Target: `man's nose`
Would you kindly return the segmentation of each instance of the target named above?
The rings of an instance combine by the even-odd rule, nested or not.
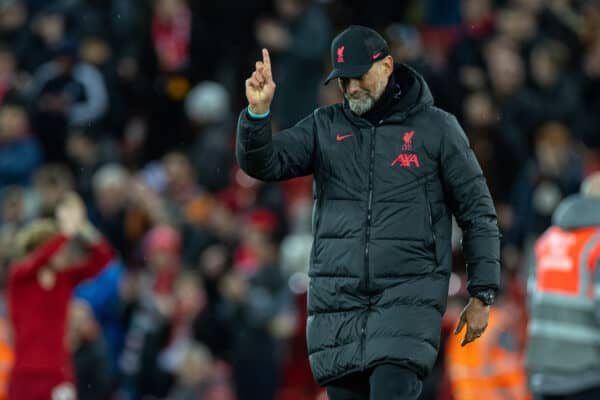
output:
[[[349,94],[353,94],[360,90],[360,85],[359,80],[355,79],[349,79],[348,82],[346,89],[348,93]]]

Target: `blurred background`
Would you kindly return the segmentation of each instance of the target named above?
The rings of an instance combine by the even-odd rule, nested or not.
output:
[[[467,297],[457,228],[455,238],[455,271],[452,275],[440,356],[432,377],[425,384],[422,399],[470,399],[459,365],[499,365],[486,378],[492,391],[522,386],[506,399],[526,399],[523,350],[527,320],[525,286],[532,241],[549,226],[551,214],[562,198],[578,191],[582,179],[600,167],[600,0],[347,0],[206,0],[0,0],[0,285],[4,288],[14,232],[34,219],[51,215],[61,194],[74,188],[85,200],[91,220],[106,236],[119,254],[95,280],[77,288],[67,329],[73,354],[80,399],[326,400],[325,393],[312,382],[304,343],[308,257],[311,241],[312,178],[267,185],[248,176],[236,166],[233,150],[237,114],[246,105],[243,86],[264,46],[271,52],[277,90],[272,112],[275,129],[288,128],[316,107],[342,101],[337,85],[321,85],[329,69],[330,39],[350,24],[363,24],[378,29],[389,41],[394,59],[413,66],[430,84],[437,106],[457,115],[485,172],[497,208],[502,238],[503,291],[489,330],[502,340],[470,346],[462,353],[451,333]],[[0,304],[0,399],[5,392],[12,357],[4,296]]]

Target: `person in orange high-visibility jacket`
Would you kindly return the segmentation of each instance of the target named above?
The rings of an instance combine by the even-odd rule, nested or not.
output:
[[[600,173],[594,173],[583,182],[581,193],[563,200],[554,213],[552,225],[535,243],[535,264],[531,270],[528,286],[530,317],[528,326],[527,365],[530,386],[537,400],[600,400]]]
[[[464,347],[459,337],[455,335],[449,335],[446,345],[446,366],[454,400],[530,400],[531,396],[527,388],[527,377],[524,365],[523,352],[519,345],[519,325],[525,321],[519,308],[512,304],[499,298],[496,306],[490,309],[489,321],[486,334],[478,340]]]
[[[0,400],[6,400],[7,398],[8,385],[10,374],[14,359],[14,354],[13,350],[9,325],[6,320],[0,318]]]

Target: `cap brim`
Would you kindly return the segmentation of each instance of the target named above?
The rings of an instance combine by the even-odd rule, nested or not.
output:
[[[361,76],[369,70],[371,66],[371,64],[367,65],[353,66],[349,66],[342,68],[334,68],[327,77],[323,84],[327,85],[331,80],[338,78],[357,78]]]

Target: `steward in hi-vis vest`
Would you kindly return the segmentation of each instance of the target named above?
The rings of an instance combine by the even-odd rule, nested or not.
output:
[[[582,398],[600,399],[600,172],[588,177],[582,186],[582,193],[565,199],[553,214],[553,225],[537,241],[535,247],[535,267],[532,272],[529,284],[530,319],[528,329],[527,365],[531,390],[540,396],[590,395]]]

